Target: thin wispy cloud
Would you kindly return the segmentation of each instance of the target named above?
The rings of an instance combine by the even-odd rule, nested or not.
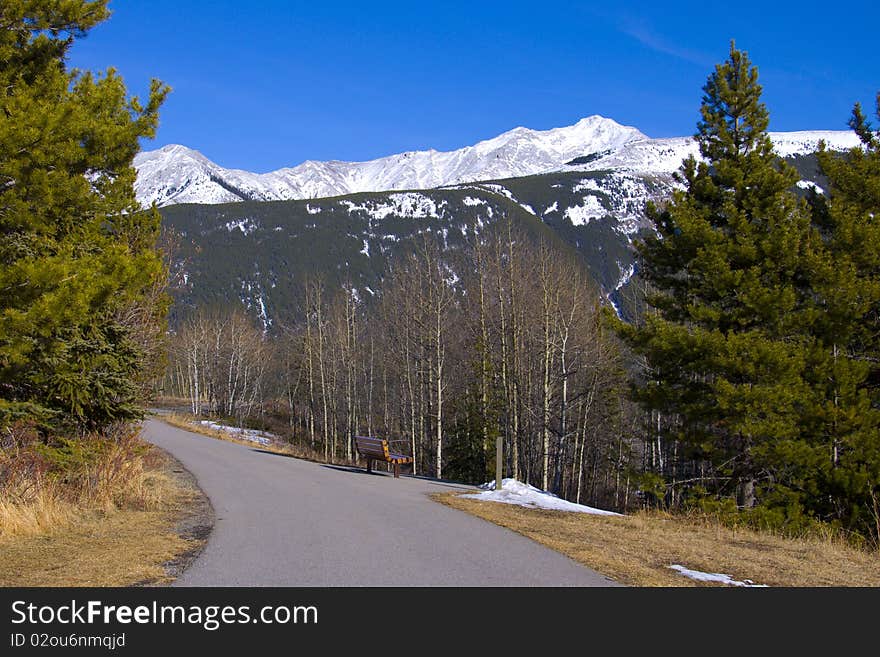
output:
[[[663,54],[706,68],[711,67],[715,61],[713,57],[701,52],[675,44],[655,32],[648,26],[642,23],[626,22],[620,25],[620,31],[653,51]]]
[[[642,14],[636,15],[631,12],[617,8],[590,7],[584,11],[584,14],[600,20],[616,31],[638,42],[650,50],[665,55],[705,68],[712,68],[718,59],[700,51],[680,45],[659,33],[646,19]]]

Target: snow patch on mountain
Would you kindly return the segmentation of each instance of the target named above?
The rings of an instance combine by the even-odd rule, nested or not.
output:
[[[237,229],[241,231],[246,236],[250,234],[259,228],[259,224],[248,217],[236,220],[230,221],[225,224],[226,231],[231,232]]]
[[[262,324],[264,333],[268,332],[274,322],[267,311],[264,292],[260,284],[257,281],[241,280],[240,300],[245,307],[249,311],[253,309]]]
[[[618,291],[628,283],[634,274],[636,268],[634,262],[625,268],[623,268],[619,260],[617,264],[621,272],[620,278],[614,288],[614,291]]]
[[[815,183],[811,181],[805,180],[800,180],[795,184],[798,188],[806,190],[812,190],[819,194],[824,194],[824,190],[820,186]]]
[[[503,196],[522,208],[528,213],[538,216],[531,205],[522,202],[517,199],[510,190],[502,185],[494,183],[486,183],[474,187],[474,188],[489,191]]]
[[[422,194],[414,193],[398,193],[389,195],[385,200],[367,200],[360,204],[344,199],[338,202],[341,206],[346,207],[349,213],[358,212],[364,213],[374,220],[381,220],[391,215],[413,218],[441,218],[443,208],[447,205],[447,201],[442,201],[438,204],[435,200]]]
[[[596,180],[592,178],[587,178],[582,180],[576,185],[572,189],[573,192],[576,193],[584,191],[601,191],[601,188]]]
[[[585,197],[582,205],[567,208],[564,213],[565,217],[570,220],[573,225],[588,225],[592,219],[599,218],[609,213],[608,212],[597,197],[591,195]]]
[[[817,151],[821,142],[825,142],[827,150],[843,151],[861,146],[861,141],[854,131],[796,131],[794,132],[773,132],[769,133],[775,152],[784,157]]]

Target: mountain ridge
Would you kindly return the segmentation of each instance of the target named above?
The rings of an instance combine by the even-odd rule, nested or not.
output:
[[[177,144],[137,154],[134,163],[138,173],[136,188],[138,200],[146,206],[154,202],[161,207],[181,203],[222,203],[240,201],[302,200],[339,196],[353,193],[427,189],[477,182],[520,177],[566,170],[592,171],[610,169],[649,174],[668,175],[675,171],[687,155],[699,156],[697,144],[691,136],[653,139],[634,128],[594,114],[568,126],[546,130],[533,130],[520,126],[489,139],[452,151],[409,151],[361,162],[307,160],[298,165],[260,174],[238,169],[221,167],[199,152]],[[856,134],[848,131],[801,131],[769,133],[780,155],[787,156],[815,151],[821,138],[833,149],[841,150],[858,145]]]

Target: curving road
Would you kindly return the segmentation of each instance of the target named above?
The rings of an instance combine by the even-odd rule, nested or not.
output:
[[[328,466],[274,454],[233,443],[211,439],[151,419],[144,423],[144,438],[173,454],[196,478],[215,508],[216,524],[203,552],[174,584],[180,586],[611,586],[612,580],[518,534],[430,500],[426,494],[469,487],[412,477],[394,478],[383,473],[368,475],[362,470]]]

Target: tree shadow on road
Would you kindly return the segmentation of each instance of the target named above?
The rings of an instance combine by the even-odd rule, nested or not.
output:
[[[400,479],[412,479],[422,481],[440,486],[459,489],[470,490],[475,487],[463,483],[446,480],[440,480],[431,477],[401,473]],[[327,464],[321,464],[322,467],[348,473],[393,478],[393,473],[373,470],[372,472],[368,472],[362,467]]]
[[[307,460],[292,454],[277,452],[263,449],[255,448],[251,448],[251,451],[257,452],[263,454],[293,459],[300,460]]]

